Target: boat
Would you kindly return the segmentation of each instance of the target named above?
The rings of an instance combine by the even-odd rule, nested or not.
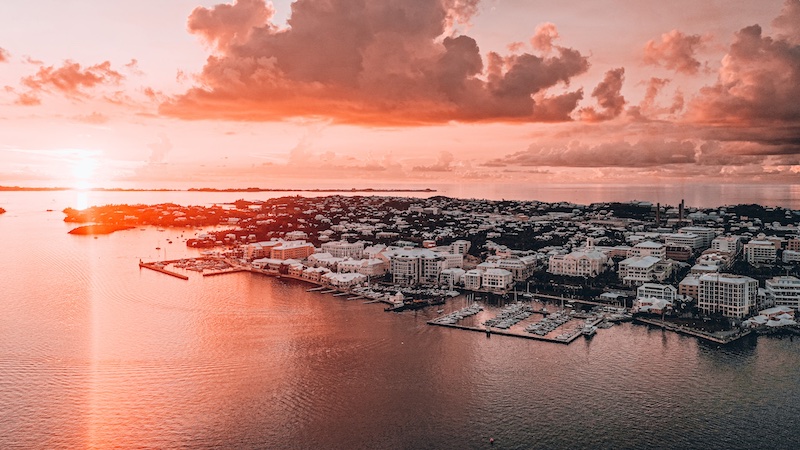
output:
[[[582,334],[586,337],[590,337],[595,335],[597,331],[597,326],[587,325],[582,329]]]
[[[154,248],[157,250],[158,250],[162,249],[159,247]]]
[[[441,309],[437,310],[438,315],[439,314],[441,314],[445,311],[442,309]]]

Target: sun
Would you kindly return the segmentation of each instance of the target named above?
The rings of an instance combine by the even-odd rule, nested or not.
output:
[[[93,187],[92,180],[95,174],[98,164],[97,160],[95,158],[88,156],[81,156],[73,161],[71,167],[72,176],[75,188],[85,190]]]

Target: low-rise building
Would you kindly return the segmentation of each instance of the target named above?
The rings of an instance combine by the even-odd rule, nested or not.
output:
[[[699,280],[701,275],[695,274],[690,274],[685,277],[679,284],[678,290],[678,294],[685,297],[690,297],[695,300],[698,299],[699,293],[699,287],[700,283]]]
[[[620,280],[627,285],[639,285],[649,282],[658,282],[663,281],[671,275],[672,271],[672,262],[655,256],[646,256],[644,257],[633,257],[625,259],[619,263],[618,274]]]
[[[787,306],[800,311],[800,279],[792,276],[779,276],[765,281],[765,290],[767,294],[776,306]]]
[[[575,251],[565,255],[554,255],[550,257],[549,263],[548,272],[556,275],[579,276],[593,278],[605,271],[608,262],[608,258],[604,253],[594,250],[587,251]]]
[[[746,261],[751,264],[759,264],[763,263],[770,264],[776,262],[777,250],[773,242],[765,240],[753,240],[745,244],[743,249],[745,258]]]
[[[705,241],[703,237],[692,233],[675,233],[673,234],[668,234],[663,238],[667,244],[688,246],[695,251],[704,248],[704,243]]]
[[[647,299],[652,298],[665,300],[671,303],[677,298],[677,289],[670,285],[650,283],[645,283],[637,288],[637,299]]]
[[[297,259],[302,260],[314,253],[316,249],[313,244],[300,240],[293,241],[285,241],[271,248],[270,257],[274,259]]]
[[[651,241],[646,241],[638,243],[628,250],[626,257],[635,257],[654,256],[662,258],[666,257],[666,247],[663,243]]]
[[[463,276],[464,288],[468,290],[479,290],[481,287],[483,274],[484,272],[479,269],[473,269],[466,272]]]
[[[495,291],[505,291],[513,287],[514,282],[512,273],[510,271],[503,269],[497,268],[487,270],[483,273],[481,286],[484,290]]]
[[[740,236],[721,236],[714,239],[711,244],[711,248],[721,252],[725,252],[729,253],[733,255],[738,255],[742,248],[742,242]]]
[[[364,242],[361,241],[352,243],[345,241],[337,241],[333,242],[328,242],[321,244],[322,251],[330,254],[335,257],[361,259],[364,253]]]

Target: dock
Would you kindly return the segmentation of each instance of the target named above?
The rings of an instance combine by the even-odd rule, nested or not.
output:
[[[203,272],[202,274],[204,277],[211,276],[226,274],[241,272],[248,271],[248,269],[241,267],[233,267],[233,268],[214,271],[208,272]]]
[[[184,280],[188,280],[189,278],[188,276],[174,272],[158,266],[152,263],[146,263],[139,261],[139,268],[146,268],[158,272],[178,278]]]
[[[746,330],[726,336],[718,336],[698,330],[693,329],[683,326],[673,324],[659,320],[639,317],[633,319],[634,323],[650,325],[681,334],[695,337],[707,341],[723,345],[729,344],[738,340],[750,334],[751,330]]]
[[[492,334],[497,335],[515,337],[527,339],[563,344],[570,344],[583,334],[579,331],[572,335],[568,339],[563,340],[530,334],[523,334],[502,330],[483,327],[477,327],[454,324],[439,323],[433,320],[427,322],[427,324],[432,325],[471,331],[483,333],[490,335]]]

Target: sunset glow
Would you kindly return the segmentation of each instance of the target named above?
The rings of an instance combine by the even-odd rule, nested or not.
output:
[[[795,182],[800,166],[800,33],[800,0],[779,0],[722,2],[601,0],[594,2],[440,0],[386,1],[251,0],[112,3],[86,0],[75,3],[49,2],[45,9],[21,1],[0,4],[0,118],[0,180],[9,185],[125,186],[158,187],[169,184],[266,185],[297,178],[375,182],[480,182],[488,180],[527,183],[617,182]],[[64,161],[64,148],[82,150],[74,159]]]

